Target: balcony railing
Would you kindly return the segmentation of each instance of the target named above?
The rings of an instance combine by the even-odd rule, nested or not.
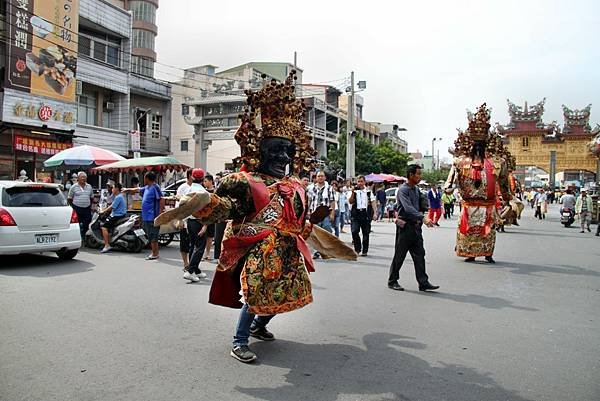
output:
[[[140,137],[141,150],[144,152],[162,154],[167,154],[170,152],[169,145],[169,138],[164,137],[154,138],[142,134]]]

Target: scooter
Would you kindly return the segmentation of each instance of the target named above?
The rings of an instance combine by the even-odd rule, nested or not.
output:
[[[139,253],[144,246],[148,244],[148,240],[143,229],[135,228],[140,226],[139,216],[135,215],[124,216],[116,222],[115,228],[109,229],[109,243],[111,247],[117,250],[121,250],[134,253]],[[93,217],[86,235],[85,243],[87,247],[100,249],[104,244],[102,233],[102,223],[106,219],[100,214],[96,213]]]
[[[575,219],[574,212],[572,209],[568,208],[563,208],[561,211],[561,224],[562,224],[567,228],[571,226],[574,223]]]

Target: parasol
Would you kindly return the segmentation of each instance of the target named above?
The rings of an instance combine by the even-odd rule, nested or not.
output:
[[[179,171],[189,169],[190,167],[171,156],[155,156],[151,157],[145,157],[132,159],[128,159],[119,161],[101,166],[94,169],[95,172],[128,172],[132,171],[141,172],[148,171],[163,172],[173,170]]]
[[[87,145],[82,145],[66,149],[52,156],[43,163],[45,168],[54,168],[63,167],[70,170],[91,168],[122,160],[125,160],[125,158],[111,151],[96,147]]]

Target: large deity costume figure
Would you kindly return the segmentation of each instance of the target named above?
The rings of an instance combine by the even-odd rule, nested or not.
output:
[[[455,142],[454,161],[446,185],[446,189],[458,184],[459,191],[462,198],[462,210],[458,227],[455,251],[458,256],[467,258],[466,261],[472,261],[477,257],[484,256],[488,262],[494,263],[492,256],[494,251],[496,236],[494,225],[499,217],[496,211],[498,191],[507,202],[512,198],[509,192],[506,164],[504,160],[495,154],[497,146],[490,130],[490,114],[484,103],[474,115],[469,113],[469,127],[465,132],[461,132]]]
[[[235,138],[241,149],[241,156],[235,160],[241,171],[226,176],[214,194],[196,193],[183,200],[178,208],[165,213],[157,218],[155,225],[191,214],[203,224],[228,221],[222,245],[222,250],[210,291],[209,302],[218,305],[242,309],[230,355],[243,362],[252,362],[257,356],[247,347],[249,334],[263,340],[274,340],[273,334],[266,330],[266,326],[275,314],[292,311],[311,303],[313,299],[308,272],[314,271],[312,256],[307,241],[324,255],[353,260],[357,258],[353,250],[325,231],[313,226],[329,213],[329,208],[319,209],[307,220],[307,195],[300,181],[294,175],[310,169],[316,153],[312,147],[310,134],[305,130],[303,119],[304,103],[295,97],[293,84],[296,77],[293,71],[284,83],[273,81],[258,92],[247,91],[247,105]]]

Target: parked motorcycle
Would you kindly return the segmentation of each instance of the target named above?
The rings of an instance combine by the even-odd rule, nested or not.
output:
[[[569,208],[563,208],[561,211],[561,224],[568,228],[569,227],[574,223],[575,219],[575,215],[573,210]]]
[[[109,230],[109,243],[112,248],[116,250],[121,250],[134,253],[139,253],[148,242],[145,232],[140,227],[139,216],[135,215],[125,216],[118,220],[114,227]],[[86,246],[97,249],[101,248],[104,244],[101,228],[105,218],[100,214],[96,213],[93,217],[86,235],[85,242]]]

